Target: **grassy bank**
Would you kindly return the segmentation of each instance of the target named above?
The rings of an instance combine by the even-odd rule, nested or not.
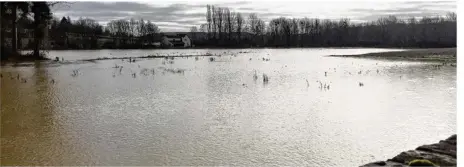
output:
[[[384,59],[393,60],[400,60],[423,61],[428,61],[451,62],[456,62],[456,48],[431,48],[429,49],[412,49],[404,51],[380,52],[382,53],[371,53],[355,55],[329,55],[332,57],[345,57],[366,58]]]

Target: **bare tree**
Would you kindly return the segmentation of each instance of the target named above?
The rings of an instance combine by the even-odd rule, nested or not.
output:
[[[221,37],[222,37],[223,20],[224,16],[223,18],[223,8],[220,8],[220,7],[216,9],[217,25],[219,35],[219,39],[222,40]]]
[[[139,36],[145,36],[146,34],[146,30],[145,21],[143,19],[139,19],[141,20],[137,23],[139,24],[138,26],[138,30]]]
[[[208,24],[206,23],[207,24],[201,24],[200,26],[200,30],[199,28],[200,32],[207,33],[208,33]]]
[[[445,16],[425,17],[419,20],[412,18],[408,20],[403,20],[393,16],[382,17],[375,21],[364,23],[355,24],[351,23],[349,19],[343,18],[339,20],[322,20],[315,18],[311,18],[295,19],[282,17],[273,19],[267,25],[254,13],[250,14],[245,22],[240,12],[235,14],[227,8],[218,8],[213,6],[209,6],[210,14],[210,22],[203,27],[203,31],[207,31],[205,26],[211,25],[211,32],[216,40],[216,33],[222,41],[223,39],[223,34],[228,35],[228,39],[233,38],[229,35],[233,32],[237,32],[237,38],[239,42],[243,36],[242,32],[248,32],[252,34],[250,39],[245,42],[248,44],[253,44],[279,46],[356,46],[383,47],[387,46],[396,47],[430,47],[434,46],[447,47],[452,47],[456,45],[456,13],[449,13]]]
[[[212,17],[211,6],[209,5],[207,5],[207,12],[206,16],[207,24],[207,28],[208,38],[212,38],[211,37],[210,34],[211,36],[212,26]]]
[[[237,36],[239,43],[241,39],[241,33],[243,28],[243,24],[244,20],[242,15],[240,14],[242,13],[237,13],[236,17],[235,21],[236,19],[237,27],[237,32],[238,38]]]
[[[225,8],[225,23],[228,36],[228,40],[230,41],[231,40],[232,28],[232,18],[233,20],[230,10],[227,8]]]
[[[259,19],[256,13],[251,13],[249,16],[248,21],[248,25],[247,25],[249,32],[253,34],[253,41],[254,39],[256,44],[257,37],[263,35],[265,31],[265,28],[266,26],[263,20]]]
[[[211,8],[211,18],[212,20],[211,31],[213,34],[213,38],[216,39],[216,33],[217,25],[216,23],[218,19],[217,16],[216,8],[213,6],[209,7]]]
[[[190,35],[193,40],[196,40],[196,34],[198,31],[197,27],[196,26],[192,26],[191,28],[190,26],[190,34],[192,35]]]
[[[147,42],[152,43],[153,41],[153,39],[156,33],[157,33],[157,29],[158,29],[156,25],[154,24],[149,20],[148,20],[145,27],[146,27]]]
[[[257,32],[256,26],[258,21],[258,18],[256,13],[251,13],[248,18],[248,22],[247,26],[249,31],[250,31],[250,33],[256,34]]]
[[[447,12],[446,19],[449,21],[456,22],[457,20],[457,16],[455,12],[449,12],[448,14]]]

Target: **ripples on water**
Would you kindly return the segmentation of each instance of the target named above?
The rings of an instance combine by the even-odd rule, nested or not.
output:
[[[408,62],[365,59],[325,57],[334,54],[354,54],[383,51],[379,49],[290,49],[200,50],[113,50],[91,51],[51,51],[50,57],[60,56],[69,61],[105,57],[145,56],[154,53],[175,55],[182,54],[222,54],[211,61],[206,57],[175,58],[171,64],[166,59],[138,59],[135,63],[119,60],[108,60],[82,63],[52,64],[37,63],[14,67],[2,66],[1,95],[1,157],[2,165],[267,165],[356,166],[375,160],[387,159],[402,151],[414,148],[422,144],[435,142],[456,132],[456,68],[448,66],[437,68],[431,63]],[[263,83],[263,73],[269,77],[269,82]],[[19,74],[24,80],[14,78]],[[319,86],[326,83],[326,89]],[[256,72],[257,79],[252,78]]]

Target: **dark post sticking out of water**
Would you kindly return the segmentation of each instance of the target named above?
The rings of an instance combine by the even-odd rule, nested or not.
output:
[[[400,166],[398,167],[407,166],[417,166],[410,163],[416,160],[425,160],[430,162],[438,166],[457,166],[456,157],[457,159],[457,135],[455,134],[445,140],[442,140],[437,143],[428,145],[424,145],[420,146],[414,150],[405,151],[394,157],[385,161],[379,161],[366,164],[361,166],[362,167],[385,166]],[[431,166],[430,164],[426,166]],[[419,165],[420,166],[424,165]]]

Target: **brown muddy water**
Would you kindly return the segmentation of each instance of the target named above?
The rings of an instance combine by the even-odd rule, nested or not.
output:
[[[111,50],[89,51],[51,51],[49,57],[62,56],[67,63],[40,63],[12,64],[1,67],[1,165],[258,165],[355,166],[376,160],[386,159],[406,150],[428,143],[432,143],[456,133],[456,67],[448,66],[439,67],[432,63],[329,57],[324,55],[343,54],[354,54],[389,51],[385,49],[273,49],[217,50],[198,49],[194,50]],[[79,60],[100,57],[111,57],[144,56],[152,54],[169,55],[200,55],[205,53],[220,54],[211,61],[210,57],[163,59],[138,59],[131,64],[126,60],[106,60],[91,62],[75,62]],[[263,83],[263,73],[270,79]]]

